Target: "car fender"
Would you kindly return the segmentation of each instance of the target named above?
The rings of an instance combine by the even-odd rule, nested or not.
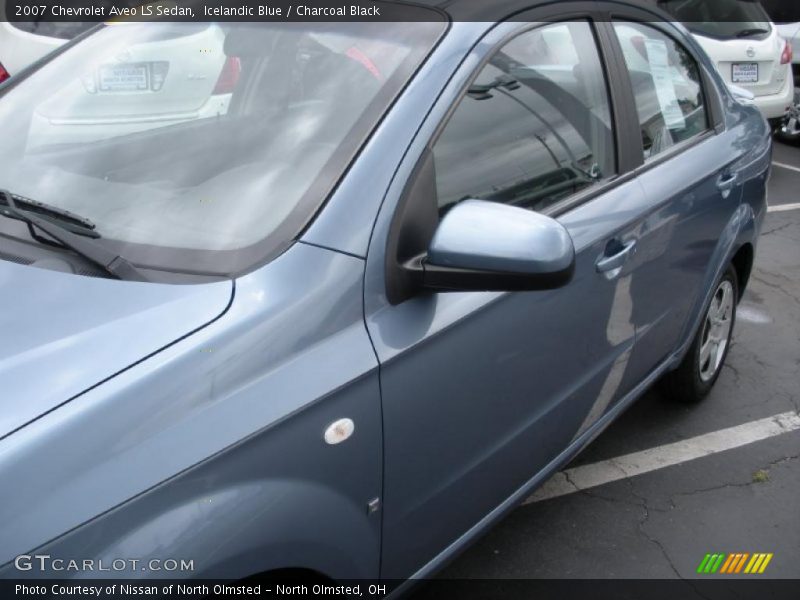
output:
[[[363,260],[298,243],[274,262],[236,282],[236,297],[227,315],[194,336],[171,346],[28,426],[0,445],[0,472],[4,481],[25,482],[0,488],[0,575],[34,576],[14,569],[14,558],[20,554],[46,553],[61,558],[89,559],[103,557],[146,560],[169,550],[172,559],[195,559],[197,573],[222,573],[218,565],[253,555],[236,573],[276,568],[278,554],[258,545],[257,538],[280,550],[284,558],[295,556],[291,548],[302,548],[312,561],[291,566],[326,570],[336,577],[377,576],[380,552],[380,511],[367,509],[381,494],[382,434],[377,361],[363,322],[362,294]],[[345,417],[355,424],[349,436],[334,445],[324,433]],[[164,577],[161,571],[137,573],[137,577]],[[61,576],[98,576],[62,572]]]
[[[380,431],[369,423],[377,416],[378,373],[374,373],[326,397],[301,412],[145,492],[27,554],[61,559],[63,563],[93,561],[91,570],[17,570],[12,560],[0,572],[0,578],[82,577],[147,578],[243,578],[268,571],[290,568],[311,570],[335,579],[377,578],[380,549],[380,504],[370,505],[370,500],[381,498],[376,482],[380,464]],[[340,414],[348,414],[363,428],[345,443],[333,447],[322,442],[320,426]],[[166,569],[167,561],[191,562],[191,568]],[[114,565],[116,561],[125,561],[121,569],[97,570]]]
[[[670,361],[670,367],[677,367],[683,359],[690,346],[699,327],[704,314],[704,309],[708,304],[715,291],[715,284],[732,260],[740,248],[748,242],[755,247],[757,238],[757,225],[752,205],[743,202],[732,215],[720,236],[703,280],[702,289],[706,290],[704,294],[699,294],[691,313],[693,317],[689,319],[681,336],[681,344],[673,355]]]
[[[156,490],[85,529],[36,551],[30,556],[45,555],[63,560],[59,567],[74,559],[80,564],[91,560],[94,569],[77,573],[71,570],[19,571],[10,563],[0,577],[108,577],[129,579],[150,578],[203,578],[238,579],[273,570],[302,567],[331,577],[368,578],[377,576],[377,565],[372,569],[357,559],[351,548],[353,540],[375,539],[377,532],[364,517],[365,510],[334,489],[308,481],[289,478],[253,480],[199,494],[165,494]],[[99,548],[93,540],[113,540],[112,544]]]

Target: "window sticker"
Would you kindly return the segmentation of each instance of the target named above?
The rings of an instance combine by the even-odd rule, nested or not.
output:
[[[659,40],[647,39],[645,43],[648,61],[655,86],[660,108],[666,124],[669,129],[684,129],[686,125],[685,119],[675,91],[672,71],[669,65],[667,45],[664,41]]]

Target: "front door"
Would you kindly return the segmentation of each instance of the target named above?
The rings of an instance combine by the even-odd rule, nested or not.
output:
[[[421,293],[393,302],[373,290],[385,290],[394,224],[372,238],[367,271],[367,325],[380,361],[384,427],[384,477],[382,578],[402,578],[414,574],[550,463],[617,398],[634,341],[629,283],[638,234],[647,205],[639,181],[622,176],[613,123],[621,117],[613,109],[594,26],[589,19],[527,27],[495,52],[468,87],[424,153],[408,159],[420,163],[413,177],[428,180],[403,182],[408,195],[429,189],[426,211],[434,221],[463,199],[478,198],[560,215],[575,242],[577,258],[574,281],[555,291],[516,293]],[[385,206],[403,226],[426,230],[417,217],[406,215],[400,191]]]

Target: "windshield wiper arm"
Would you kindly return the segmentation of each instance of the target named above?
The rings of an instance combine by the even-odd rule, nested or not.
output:
[[[63,247],[73,251],[87,260],[97,265],[118,279],[137,281],[146,281],[147,279],[138,269],[125,259],[104,247],[92,239],[87,239],[87,233],[94,230],[85,228],[75,231],[76,227],[74,223],[60,222],[38,214],[33,210],[19,207],[16,201],[9,192],[0,190],[0,199],[5,200],[5,206],[0,206],[0,214],[23,221],[27,224],[32,236],[36,239],[41,239],[35,234],[34,227],[40,230],[56,241]],[[92,237],[101,237],[95,233]]]

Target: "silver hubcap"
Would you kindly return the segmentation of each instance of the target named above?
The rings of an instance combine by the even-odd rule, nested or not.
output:
[[[800,119],[798,119],[797,115],[793,114],[788,117],[788,119],[782,127],[782,132],[786,135],[794,136],[800,134]]]
[[[706,382],[712,379],[719,369],[728,344],[731,330],[734,305],[734,292],[732,284],[728,281],[723,281],[718,288],[712,300],[706,316],[703,328],[701,347],[699,357],[699,370],[702,381]]]
[[[782,134],[790,136],[796,136],[800,134],[800,103],[796,97],[792,107],[791,108],[788,115],[781,128]]]

